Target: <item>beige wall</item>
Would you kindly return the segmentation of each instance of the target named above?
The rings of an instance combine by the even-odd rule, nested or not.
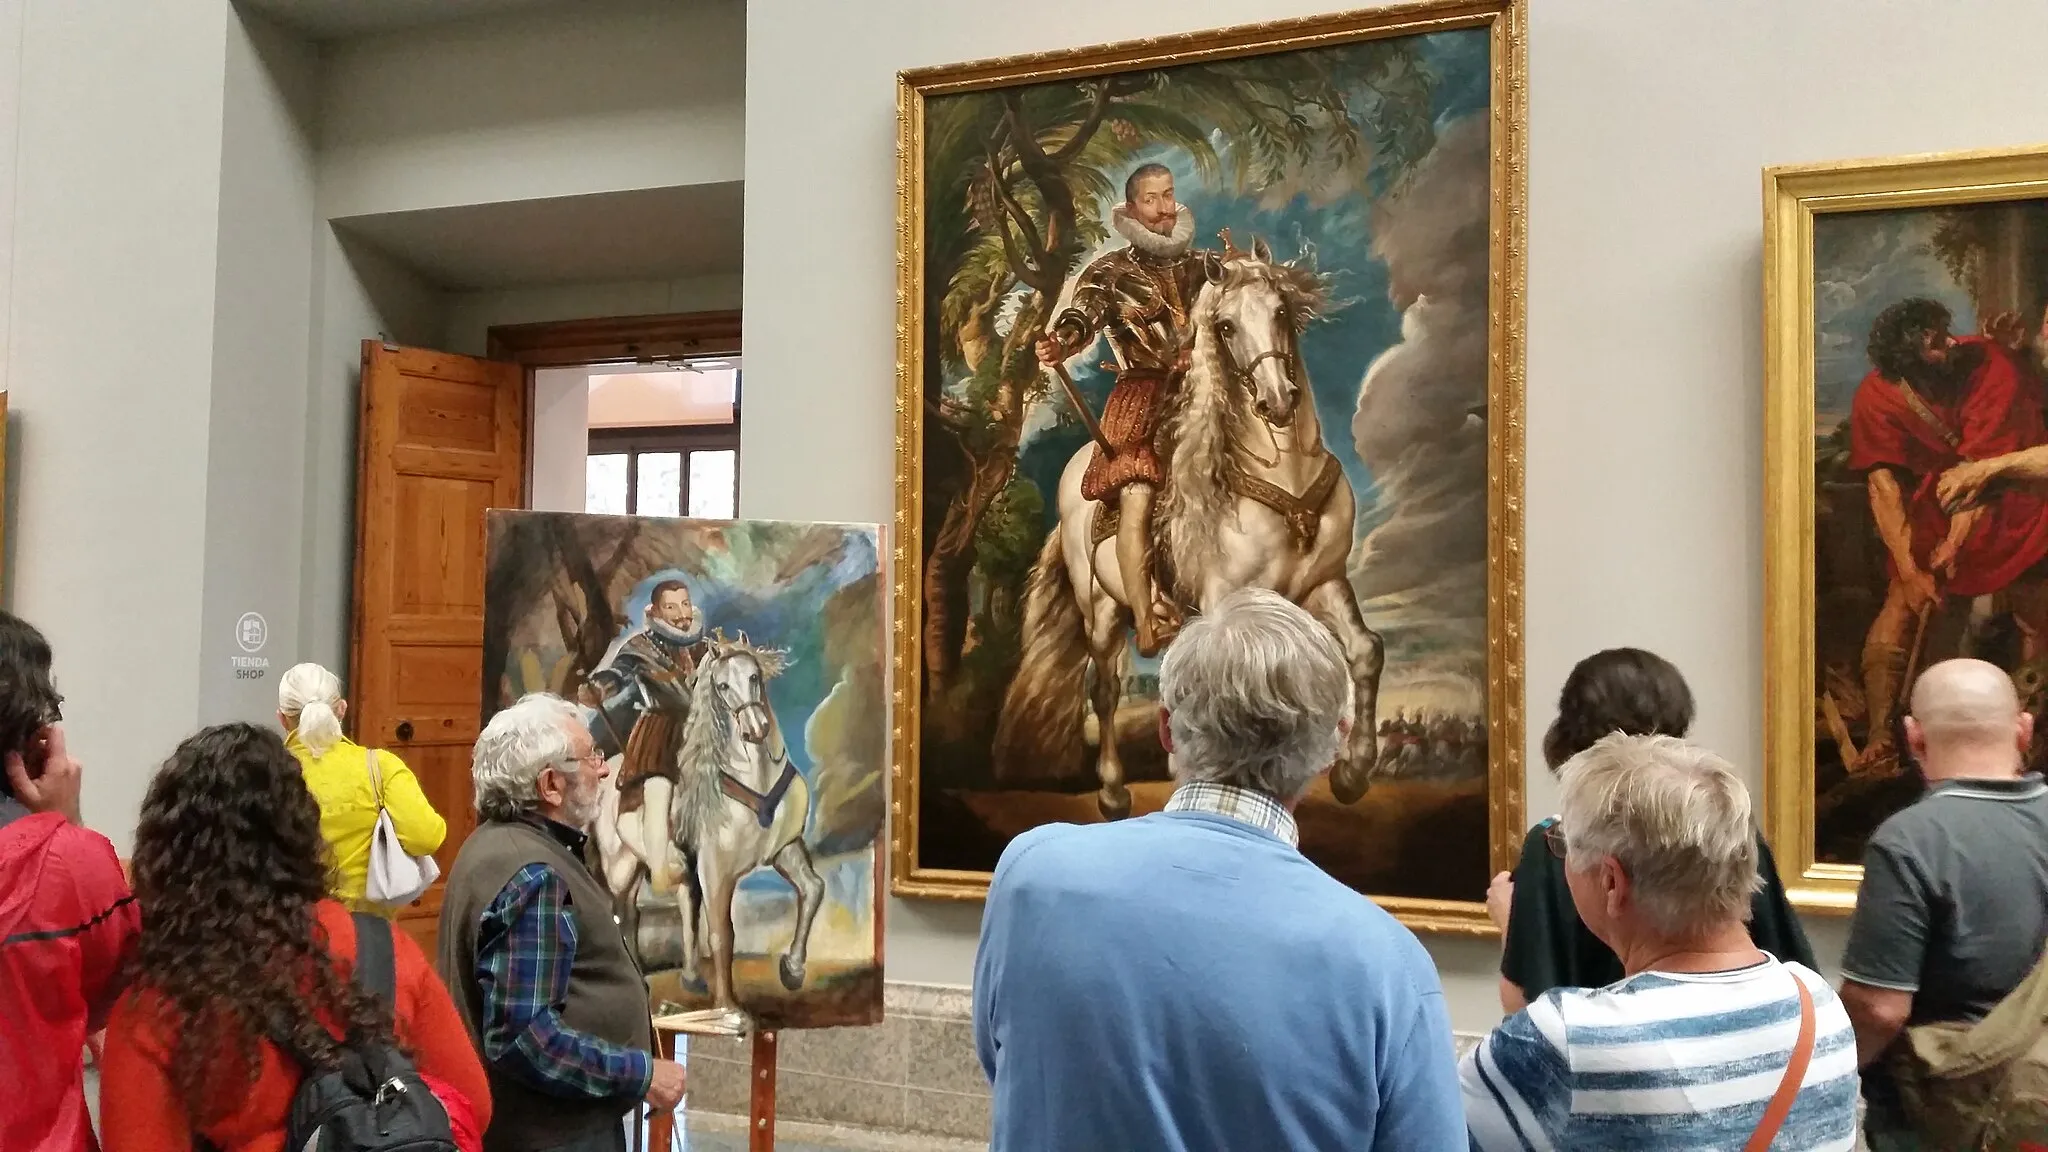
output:
[[[0,25],[0,71],[1,146],[18,131],[0,182],[9,189],[5,278],[0,278],[0,312],[7,316],[4,356],[14,418],[12,553],[6,603],[45,631],[55,647],[72,746],[91,773],[86,817],[124,843],[149,772],[197,716],[221,178],[225,51],[229,16],[225,5],[134,5],[39,0],[6,5]]]
[[[1532,4],[1526,621],[1531,753],[1565,671],[1591,649],[1625,642],[1658,649],[1685,669],[1700,698],[1699,738],[1732,754],[1758,783],[1761,751],[1761,342],[1759,170],[1767,164],[1850,156],[2019,144],[2043,139],[2038,61],[2048,57],[2048,23],[2032,0],[1977,0],[1948,4],[1827,0],[1537,0]],[[802,0],[755,0],[748,6],[747,385],[743,487],[751,516],[889,521],[891,514],[894,295],[893,75],[896,69],[1300,15],[1334,7],[1309,0],[1187,0],[1168,6],[1045,0],[1021,20],[1007,3],[889,0],[829,7]],[[977,908],[896,901],[889,910],[892,976],[963,984],[969,977]],[[1460,1028],[1484,1027],[1494,1018],[1491,944],[1432,939]],[[1531,816],[1550,811],[1555,788],[1539,767],[1529,778]],[[1839,924],[1813,926],[1824,959],[1839,955]],[[831,172],[829,196],[814,181],[783,178],[793,171]],[[829,300],[828,307],[787,308],[790,299]]]
[[[412,29],[339,43],[324,54],[320,207],[328,218],[482,203],[730,181],[741,175],[744,6],[739,0],[619,3],[593,0],[546,11]]]
[[[741,276],[732,274],[649,281],[613,281],[454,293],[448,295],[443,349],[470,355],[485,354],[488,330],[491,326],[572,319],[738,309],[741,304]]]

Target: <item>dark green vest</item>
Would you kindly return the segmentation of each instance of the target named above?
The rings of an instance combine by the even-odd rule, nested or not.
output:
[[[582,860],[542,827],[522,822],[485,822],[468,838],[449,874],[439,926],[439,967],[485,1065],[492,1094],[493,1116],[484,1140],[487,1152],[530,1152],[557,1147],[618,1124],[638,1100],[621,1097],[601,1100],[552,1096],[497,1068],[483,1055],[480,1037],[482,1014],[481,991],[476,978],[476,945],[482,915],[516,873],[531,863],[549,864],[567,884],[579,935],[563,1024],[614,1044],[653,1050],[647,986],[612,913],[612,897]]]

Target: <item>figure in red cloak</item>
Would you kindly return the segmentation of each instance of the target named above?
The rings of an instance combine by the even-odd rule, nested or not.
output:
[[[1949,310],[1934,300],[1913,297],[1887,307],[1874,321],[1867,350],[1874,369],[1859,383],[1851,408],[1851,469],[1865,474],[1873,521],[1889,556],[1889,582],[1884,602],[1866,637],[1862,660],[1869,739],[1860,767],[1868,768],[1890,755],[1890,723],[1911,651],[1946,596],[1972,597],[2002,592],[2048,554],[2048,501],[2039,493],[2013,490],[1951,513],[1936,493],[1941,474],[1955,466],[2048,444],[2038,387],[2002,343],[1978,337],[1953,338]]]

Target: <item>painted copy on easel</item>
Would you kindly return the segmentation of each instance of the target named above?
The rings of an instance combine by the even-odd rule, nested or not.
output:
[[[655,1014],[691,1013],[710,1026],[800,1028],[878,1023],[883,1013],[881,835],[884,820],[888,714],[881,530],[873,526],[766,521],[716,521],[493,510],[489,515],[483,667],[485,717],[529,692],[548,691],[576,702],[609,768],[589,846],[647,978]]]

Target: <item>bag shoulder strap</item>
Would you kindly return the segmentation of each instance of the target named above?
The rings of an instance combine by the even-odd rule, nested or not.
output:
[[[1800,1005],[1800,1031],[1786,1070],[1757,1127],[1744,1147],[1746,1152],[1767,1152],[1789,1115],[1803,1084],[1816,1041],[1816,1011],[1812,995],[1805,982],[1794,970],[1791,974],[1797,988]]]
[[[365,747],[366,767],[372,786],[373,797],[377,802],[379,809],[383,808],[381,785],[381,774],[378,767],[376,749]]]
[[[355,982],[365,990],[383,997],[396,1014],[396,990],[395,949],[391,922],[372,914],[356,913],[352,916],[356,931]]]

